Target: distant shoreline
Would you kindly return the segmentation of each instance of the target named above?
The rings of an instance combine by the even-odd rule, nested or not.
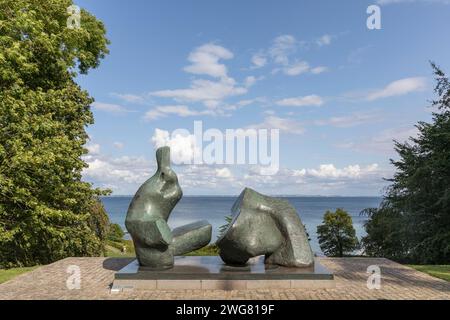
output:
[[[332,195],[328,196],[324,195],[270,195],[269,193],[269,196],[285,198],[293,197],[300,198],[379,198],[383,198],[383,196],[356,196],[336,195]],[[233,195],[183,195],[183,197],[192,198],[204,198],[208,197],[215,198],[219,198],[224,197],[222,198],[236,197],[239,195],[237,194]],[[133,195],[112,195],[108,196],[101,196],[101,198],[127,198],[135,196]]]

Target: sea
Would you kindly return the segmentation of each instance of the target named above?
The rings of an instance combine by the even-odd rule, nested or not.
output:
[[[318,225],[322,223],[324,213],[328,210],[333,211],[340,207],[345,210],[351,215],[356,233],[359,239],[365,235],[364,224],[367,219],[359,213],[364,209],[369,208],[378,207],[381,201],[381,197],[351,197],[295,196],[282,197],[289,201],[297,210],[302,221],[305,226],[310,237],[310,243],[314,252],[318,254],[322,253],[318,243],[316,230]],[[207,220],[211,223],[213,228],[212,243],[217,239],[219,232],[219,227],[225,224],[225,216],[230,215],[231,208],[237,197],[225,196],[184,196],[171,213],[168,223],[171,228],[178,227],[182,225],[200,220]],[[113,196],[109,197],[103,197],[102,201],[112,223],[117,223],[126,231],[124,223],[128,207],[132,198],[131,196]],[[128,233],[125,237],[129,238]]]

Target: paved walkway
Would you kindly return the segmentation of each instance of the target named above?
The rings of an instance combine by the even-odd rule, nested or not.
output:
[[[336,288],[330,289],[307,290],[303,289],[233,291],[207,290],[134,291],[111,294],[109,289],[116,271],[132,260],[123,258],[67,258],[19,276],[7,282],[0,285],[0,299],[443,299],[450,300],[450,283],[430,276],[386,259],[364,258],[320,258],[321,262],[335,273]],[[368,276],[366,270],[369,265],[377,265],[381,268],[382,278],[380,290],[369,290],[366,284]],[[70,275],[66,269],[72,265],[79,266],[81,273],[81,289],[67,290],[66,282]]]

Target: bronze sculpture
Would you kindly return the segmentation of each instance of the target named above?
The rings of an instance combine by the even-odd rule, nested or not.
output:
[[[314,256],[309,243],[306,231],[295,209],[290,205],[288,201],[263,195],[246,187],[232,207],[233,219],[228,228],[216,243],[220,250],[220,256],[225,263],[233,265],[243,265],[251,258],[265,254],[265,263],[290,267],[306,267],[314,264]]]
[[[247,187],[241,194],[233,206],[232,210],[234,217],[228,228],[216,243],[220,250],[220,256],[226,264],[235,265],[244,265],[251,258],[265,254],[265,264],[278,265],[288,267],[306,267],[314,264],[314,256],[308,241],[307,233],[295,209],[285,200],[263,195]],[[174,266],[174,256],[184,254],[205,246],[210,243],[212,227],[207,221],[200,221],[170,230],[167,221],[171,212],[183,195],[177,176],[170,166],[170,147],[162,147],[155,152],[158,166],[156,173],[141,186],[130,203],[125,223],[135,245],[136,253],[140,266],[152,269],[167,269]]]
[[[171,231],[167,223],[170,214],[182,196],[182,191],[179,185],[177,176],[170,166],[170,147],[162,147],[155,152],[158,166],[156,173],[141,186],[130,203],[125,224],[134,242],[137,258],[141,266],[154,269],[167,269],[173,267],[175,255],[181,255],[205,246],[210,242],[212,227],[207,221],[200,221],[177,228]]]

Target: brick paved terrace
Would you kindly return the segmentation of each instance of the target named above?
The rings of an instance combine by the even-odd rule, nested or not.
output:
[[[137,290],[111,294],[110,289],[116,271],[129,263],[132,259],[122,258],[67,258],[19,276],[7,282],[0,285],[0,299],[276,299],[408,299],[441,299],[450,300],[450,282],[438,279],[386,259],[378,258],[320,258],[321,262],[335,273],[336,288],[311,290],[303,289],[251,290],[234,290],[230,291],[212,290],[180,290],[148,291]],[[369,265],[378,265],[381,269],[382,277],[380,290],[369,290],[366,285],[368,275],[366,271]],[[80,267],[81,273],[81,289],[67,290],[66,281],[70,275],[67,271],[69,265],[76,265]]]

